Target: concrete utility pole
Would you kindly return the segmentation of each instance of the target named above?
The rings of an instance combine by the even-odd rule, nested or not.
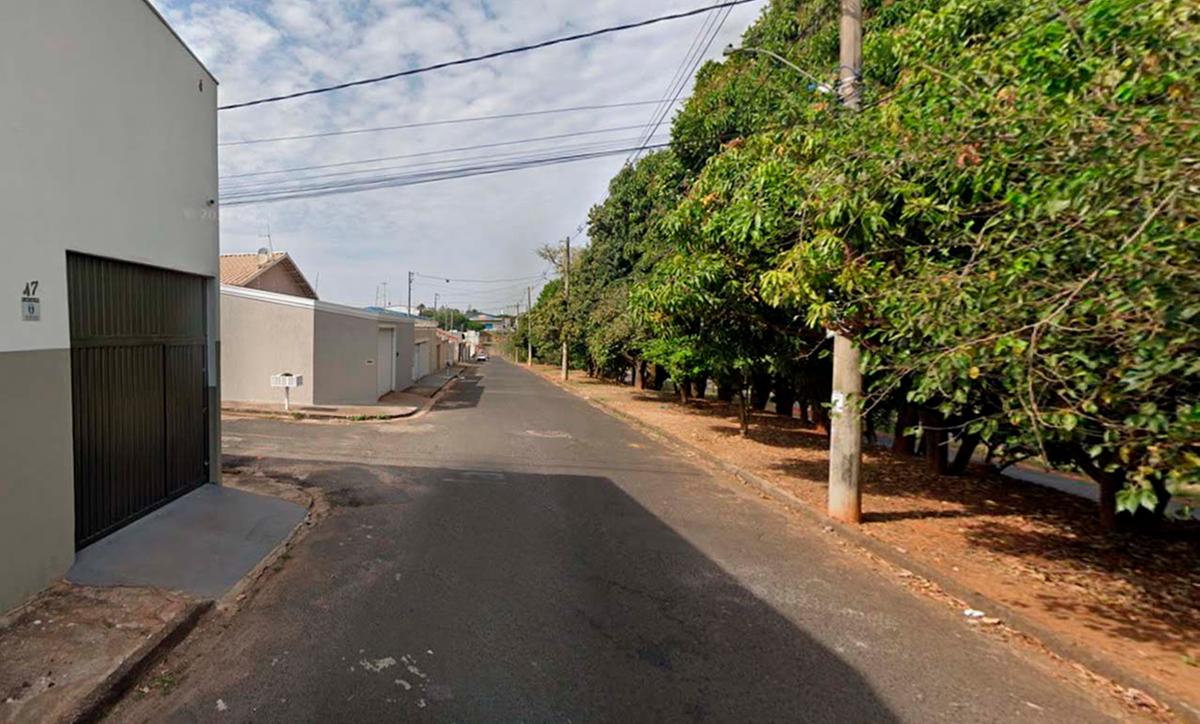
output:
[[[532,342],[530,330],[530,321],[528,316],[532,309],[531,292],[531,287],[527,287],[527,306],[526,327],[527,349],[527,366],[532,366]]]
[[[850,523],[859,523],[862,517],[860,484],[862,445],[862,380],[860,352],[851,339],[835,330],[834,339],[828,494],[828,513],[832,518]],[[860,83],[862,59],[862,23],[861,0],[841,0],[839,95],[843,104],[852,111],[859,111],[861,94]]]
[[[567,381],[569,377],[568,334],[569,307],[570,303],[571,241],[568,235],[565,246],[565,261],[564,284],[565,307],[562,334],[562,380]]]
[[[412,311],[412,286],[414,279],[414,272],[410,271],[408,274],[408,287],[407,304],[406,313],[411,315]]]

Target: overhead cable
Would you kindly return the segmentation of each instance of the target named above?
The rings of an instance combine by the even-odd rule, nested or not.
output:
[[[373,84],[447,68],[465,65],[563,44],[693,16],[723,8],[729,8],[760,0],[726,0],[723,2],[700,8],[673,13],[643,20],[560,37],[506,49],[405,70],[374,77],[345,82],[329,86],[320,87],[220,106],[217,110],[226,111],[272,103]]]

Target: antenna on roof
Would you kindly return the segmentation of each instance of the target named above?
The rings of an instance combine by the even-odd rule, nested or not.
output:
[[[268,220],[266,234],[261,234],[257,237],[261,239],[264,238],[268,241],[268,245],[267,249],[272,256],[274,254],[273,243],[269,221]]]
[[[272,254],[268,248],[263,247],[258,249],[256,254],[258,266],[262,267],[271,261]]]

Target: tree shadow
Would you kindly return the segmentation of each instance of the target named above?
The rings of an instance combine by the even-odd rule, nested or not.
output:
[[[478,406],[487,387],[482,382],[482,377],[474,366],[469,366],[462,372],[452,388],[447,391],[434,405],[435,409],[448,410],[473,408]]]
[[[886,511],[864,511],[862,519],[864,523],[879,523],[906,520],[939,519],[964,518],[972,517],[971,513],[955,510],[937,510],[918,509],[914,510]]]
[[[1157,535],[1100,536],[1063,521],[1061,531],[1031,530],[1001,521],[989,520],[970,526],[965,535],[971,543],[994,552],[1066,563],[1081,571],[1056,579],[1046,576],[1049,587],[1035,594],[1047,611],[1059,618],[1080,618],[1088,628],[1130,641],[1153,642],[1181,655],[1194,655],[1200,646],[1200,578],[1196,565],[1200,557],[1200,528],[1184,522]],[[1090,595],[1077,595],[1081,587]],[[1121,582],[1113,586],[1112,578]]]
[[[1167,522],[1159,533],[1111,537],[1098,530],[1096,503],[1064,492],[1011,478],[977,464],[961,477],[930,473],[921,459],[868,445],[864,458],[863,495],[888,500],[877,510],[865,513],[865,525],[910,521],[959,519],[958,529],[969,547],[990,554],[1006,554],[1029,562],[1050,562],[1062,577],[1070,577],[1070,591],[1062,588],[1038,594],[1047,610],[1056,615],[1088,618],[1087,626],[1132,641],[1154,641],[1182,654],[1194,655],[1200,644],[1200,606],[1195,605],[1200,587],[1200,522]],[[784,476],[796,484],[825,488],[828,474],[827,439],[820,431],[805,427],[798,421],[758,413],[754,419],[748,439],[780,452],[765,454],[756,467]],[[732,440],[739,436],[734,408],[710,402],[688,405],[688,414],[722,419],[707,429]]]
[[[905,509],[867,512],[863,521],[868,524],[908,520],[955,518],[964,520],[957,528],[968,547],[990,554],[1006,555],[1050,571],[1026,572],[1052,585],[1035,593],[1047,611],[1063,618],[1083,618],[1087,627],[1130,641],[1152,641],[1178,653],[1192,655],[1200,645],[1200,565],[1200,523],[1193,521],[1166,521],[1158,531],[1113,536],[1098,529],[1096,503],[1057,490],[1010,478],[978,465],[962,477],[928,473],[921,460],[878,448],[865,455],[863,471],[863,495],[905,502]],[[808,453],[770,467],[800,482],[824,487],[827,479],[827,457],[815,445],[806,445]]]
[[[380,698],[402,693],[389,676],[371,677],[354,671],[343,655],[368,645],[351,622],[371,622],[367,659],[406,653],[427,679],[404,675],[424,697],[442,720],[547,721],[897,721],[897,717],[854,667],[799,628],[606,477],[493,470],[375,466],[230,456],[225,461],[232,474],[263,474],[323,490],[333,506],[330,516],[289,554],[293,557],[205,654],[217,675],[194,676],[172,702],[177,714],[206,715],[217,697],[247,711],[266,706],[278,720],[377,720]],[[282,701],[271,685],[236,689],[245,667],[271,671],[284,650],[307,671],[320,672],[320,686],[292,685]]]

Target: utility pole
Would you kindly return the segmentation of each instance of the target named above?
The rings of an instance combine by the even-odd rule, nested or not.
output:
[[[527,349],[527,366],[532,367],[532,343],[530,325],[529,314],[532,310],[531,291],[531,287],[527,287],[527,306],[526,327]]]
[[[435,302],[434,309],[435,315],[434,313],[435,327],[438,323],[439,295],[440,294],[435,292]]]
[[[414,272],[410,271],[408,274],[408,285],[407,304],[406,313],[410,315],[412,314],[412,286],[414,279]]]
[[[832,518],[849,523],[860,523],[862,518],[860,485],[862,444],[862,379],[860,351],[849,337],[835,330],[834,337],[828,494],[828,513]],[[854,113],[860,109],[861,90],[860,85],[862,58],[862,23],[861,0],[841,0],[839,95],[843,105]]]
[[[569,323],[570,303],[571,239],[568,235],[565,245],[565,258],[564,289],[565,305],[562,332],[562,368],[561,375],[563,381],[567,381],[569,376],[568,331]]]

